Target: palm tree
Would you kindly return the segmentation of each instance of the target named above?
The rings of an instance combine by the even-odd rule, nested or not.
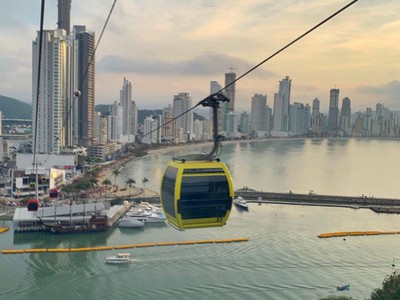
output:
[[[112,183],[111,183],[110,179],[106,178],[108,179],[104,179],[102,182],[103,187],[104,186],[107,191],[108,192]]]
[[[117,178],[121,173],[119,169],[120,168],[115,168],[114,170],[113,168],[112,174],[114,175],[115,181],[115,187],[116,185],[116,180]]]
[[[125,183],[128,185],[129,189],[129,196],[131,196],[131,189],[134,184],[136,184],[136,182],[133,178],[129,177],[130,178],[126,179]]]
[[[145,177],[142,178],[143,190],[143,195],[145,198],[146,183],[150,181]]]

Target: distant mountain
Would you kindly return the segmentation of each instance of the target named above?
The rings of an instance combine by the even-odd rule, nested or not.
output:
[[[0,110],[2,113],[4,119],[31,119],[32,117],[32,107],[31,105],[16,99],[0,95]]]

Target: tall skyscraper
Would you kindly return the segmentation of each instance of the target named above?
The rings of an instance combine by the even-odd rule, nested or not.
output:
[[[226,95],[229,99],[230,100],[227,105],[227,109],[226,111],[228,115],[230,112],[234,112],[235,104],[235,87],[236,83],[231,84],[232,82],[236,80],[236,75],[234,72],[230,72],[225,74],[225,86],[229,86],[225,89]]]
[[[123,108],[123,118],[122,131],[123,135],[130,135],[131,133],[131,117],[130,119],[132,100],[132,87],[131,82],[124,78],[123,83],[122,89],[120,91],[120,104]]]
[[[41,57],[41,71],[38,75],[39,53],[39,42],[40,32],[37,33],[37,37],[32,46],[32,94],[33,114],[32,118],[33,122],[33,140],[36,141],[36,153],[50,153],[59,154],[61,149],[66,143],[65,127],[64,120],[66,116],[65,105],[70,97],[68,88],[69,70],[69,65],[68,61],[69,55],[69,44],[64,29],[58,29],[56,30],[45,30],[43,33],[43,41]],[[40,80],[39,93],[37,90],[37,82],[40,75]],[[36,107],[38,108],[36,121]],[[39,94],[39,99],[35,97]]]
[[[351,102],[349,98],[345,97],[342,101],[342,106],[341,111],[339,128],[343,133],[344,136],[351,136]]]
[[[122,129],[123,111],[123,107],[120,105],[115,101],[113,105],[111,107],[111,115],[110,115],[108,123],[109,129],[108,135],[110,140],[115,141],[120,141],[122,133]]]
[[[175,135],[175,123],[176,122],[172,121],[173,117],[173,108],[171,104],[168,105],[168,106],[163,109],[163,111],[162,115],[164,124],[162,128],[162,136],[166,142],[168,142],[172,141]]]
[[[320,101],[318,98],[314,98],[312,106],[311,123],[310,125],[311,131],[314,135],[321,136],[324,131],[324,116],[320,111]]]
[[[312,116],[318,115],[320,112],[320,100],[317,98],[316,97],[313,101],[312,106]]]
[[[274,131],[282,131],[289,132],[289,110],[290,102],[291,84],[291,80],[287,75],[284,79],[279,82],[279,90],[274,96],[274,106],[273,119],[274,117],[273,126]]]
[[[296,102],[290,105],[290,131],[295,134],[298,135],[302,136],[308,133],[310,113],[310,107],[301,103]]]
[[[67,35],[71,34],[70,33],[70,18],[71,4],[71,0],[58,0],[58,19],[57,26],[58,24],[58,29],[63,29],[65,30]]]
[[[77,104],[78,114],[77,125],[78,143],[86,147],[97,142],[93,140],[94,138],[94,126],[93,122],[95,110],[95,60],[94,56],[95,42],[95,32],[87,31],[85,26],[74,26],[73,35],[74,53],[72,56],[74,59],[73,68],[74,72],[71,72],[76,78],[75,84],[77,85],[75,90],[80,90],[81,94],[76,102]]]
[[[330,89],[330,100],[329,104],[328,123],[328,130],[331,135],[335,135],[338,131],[339,111],[338,105],[339,101],[339,89]]]
[[[250,129],[250,117],[248,113],[247,112],[243,112],[240,114],[239,127],[239,132],[244,133],[249,133]]]
[[[191,106],[191,98],[189,94],[190,93],[178,93],[180,94],[174,96],[173,103],[173,114],[174,118],[175,118],[187,111]],[[177,129],[181,128],[181,132],[184,134],[188,135],[188,134],[192,133],[193,123],[192,111],[188,112],[190,113],[186,113],[178,118],[176,121],[176,127]]]
[[[267,95],[255,94],[252,98],[251,106],[250,121],[250,129],[257,132],[258,131],[268,131],[269,129],[267,115]]]
[[[225,89],[225,93],[230,102],[225,102],[221,105],[222,109],[222,129],[223,131],[227,131],[227,126],[228,126],[227,122],[228,115],[234,113],[235,103],[235,87],[236,83],[231,84],[233,83],[236,78],[236,74],[235,73],[231,71],[231,72],[225,74],[225,86],[229,86]]]

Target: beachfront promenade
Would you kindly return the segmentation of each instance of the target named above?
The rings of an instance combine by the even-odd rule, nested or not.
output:
[[[382,198],[362,196],[351,196],[329,195],[318,195],[313,193],[307,194],[300,194],[291,192],[283,193],[278,193],[257,191],[247,188],[243,188],[235,191],[235,197],[242,196],[248,203],[260,203],[283,204],[301,205],[322,206],[339,207],[362,208],[366,208],[371,209],[376,212],[389,213],[400,213],[400,199]]]

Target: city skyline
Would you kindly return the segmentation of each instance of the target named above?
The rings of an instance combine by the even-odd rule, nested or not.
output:
[[[224,2],[208,2],[172,3],[167,7],[158,3],[142,3],[120,0],[117,4],[96,54],[96,104],[110,104],[117,99],[121,78],[126,77],[130,79],[134,92],[132,97],[140,108],[164,107],[179,92],[189,92],[194,104],[209,94],[209,81],[224,82],[224,75],[233,67],[238,76],[349,2],[336,0],[325,4],[318,1],[303,1],[300,6],[297,1],[274,2],[240,1],[227,7]],[[249,111],[252,97],[256,94],[265,94],[268,98],[268,105],[272,106],[271,100],[278,89],[279,80],[288,75],[293,81],[291,102],[311,103],[317,97],[321,102],[321,111],[328,111],[330,89],[337,88],[341,91],[340,101],[345,97],[351,98],[353,111],[362,110],[379,102],[394,110],[400,110],[399,92],[400,88],[397,54],[400,49],[396,37],[400,27],[400,1],[384,1],[360,1],[306,38],[277,56],[258,70],[236,83],[235,111]],[[0,94],[30,102],[32,90],[31,81],[32,77],[30,47],[39,26],[40,4],[6,0],[2,5],[0,32],[2,46]],[[72,1],[71,24],[84,24],[99,35],[113,1]],[[46,4],[45,29],[55,29],[57,25],[57,1]]]

